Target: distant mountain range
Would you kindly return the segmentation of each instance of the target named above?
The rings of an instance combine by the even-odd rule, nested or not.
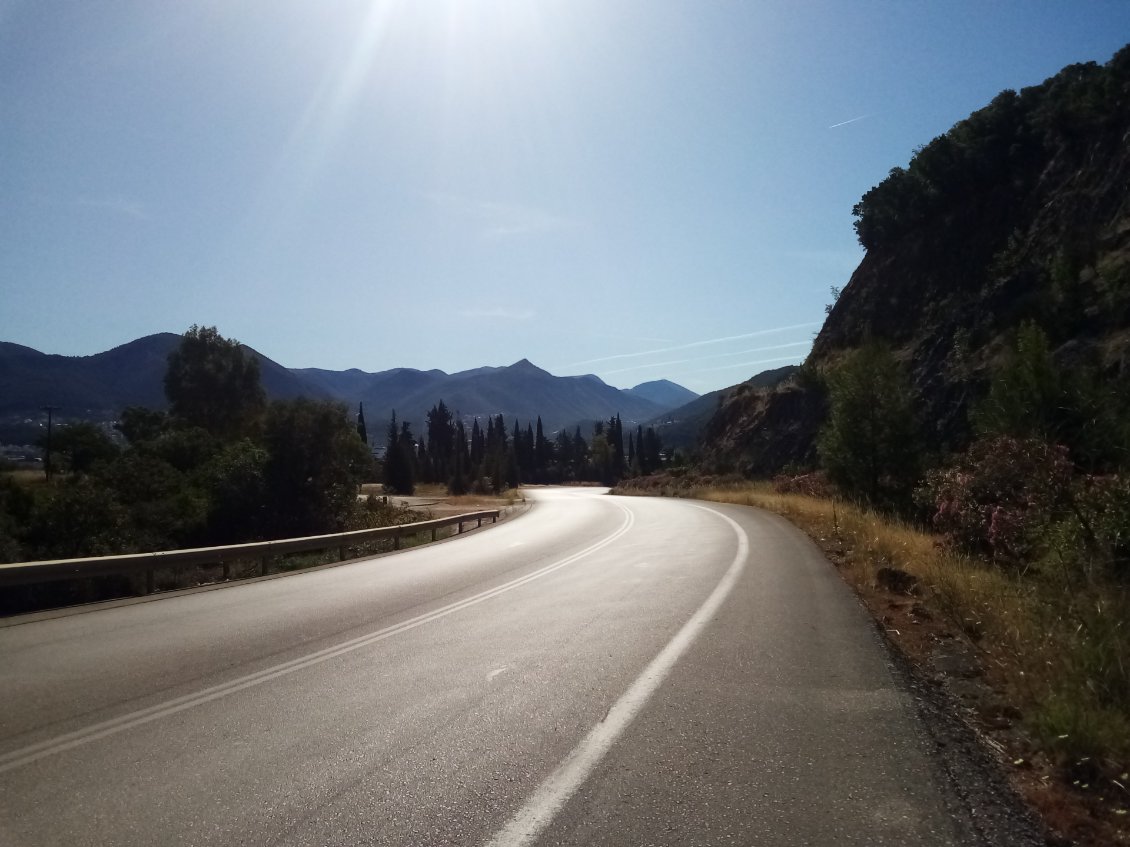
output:
[[[484,367],[452,374],[437,370],[395,369],[374,373],[357,370],[335,371],[311,368],[288,369],[248,347],[247,351],[259,360],[262,384],[270,399],[305,397],[343,401],[354,414],[362,403],[370,433],[379,433],[394,411],[422,435],[426,412],[441,400],[465,419],[502,415],[510,427],[516,419],[523,427],[540,416],[547,431],[587,424],[619,414],[626,425],[646,423],[698,398],[697,394],[667,380],[650,381],[624,391],[608,385],[595,375],[557,377],[524,359],[506,367]],[[47,354],[19,345],[0,341],[0,440],[15,441],[24,421],[41,421],[44,406],[56,406],[58,419],[114,420],[126,406],[137,405],[158,409],[166,407],[163,384],[168,354],[180,343],[180,335],[165,333],[148,336],[92,356],[70,357]]]

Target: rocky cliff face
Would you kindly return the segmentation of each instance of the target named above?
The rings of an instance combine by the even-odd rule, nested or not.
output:
[[[1091,362],[1113,377],[1130,367],[1130,50],[1127,46],[1106,65],[1073,65],[1037,87],[1001,94],[992,103],[918,151],[907,168],[896,168],[855,207],[856,227],[867,253],[829,314],[806,364],[809,376],[835,364],[839,356],[870,338],[888,342],[905,364],[921,402],[921,418],[936,449],[960,447],[968,438],[967,412],[971,402],[983,393],[989,372],[1021,321],[1033,320],[1047,332],[1061,359]],[[812,378],[761,392],[731,393],[707,428],[707,460],[754,474],[772,473],[790,464],[811,464],[815,459],[814,441],[826,410]]]

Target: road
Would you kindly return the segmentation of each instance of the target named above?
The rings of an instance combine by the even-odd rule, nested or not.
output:
[[[0,628],[0,845],[480,845],[965,844],[971,838],[912,704],[870,621],[815,547],[784,520],[746,508],[663,499],[610,497],[589,488],[534,491],[535,506],[523,516],[453,541],[322,570],[39,620],[13,619]]]

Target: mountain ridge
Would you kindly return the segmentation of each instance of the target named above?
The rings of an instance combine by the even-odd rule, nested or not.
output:
[[[422,436],[426,412],[440,401],[467,419],[503,416],[510,427],[516,419],[523,427],[540,416],[548,432],[581,420],[603,420],[617,414],[632,424],[650,419],[670,408],[662,402],[607,385],[595,375],[558,377],[523,358],[507,366],[485,366],[449,374],[439,369],[423,370],[401,367],[371,373],[355,368],[342,371],[314,368],[286,368],[245,344],[242,348],[259,360],[262,385],[270,399],[302,397],[343,402],[353,411],[363,404],[371,433],[395,411],[399,420],[409,422],[416,434]],[[168,357],[182,337],[173,333],[154,333],[89,356],[63,356],[0,340],[0,426],[0,438],[7,439],[8,424],[41,417],[44,406],[57,407],[60,419],[114,420],[126,406],[167,407],[162,384]],[[698,396],[670,382],[672,397],[679,391]]]

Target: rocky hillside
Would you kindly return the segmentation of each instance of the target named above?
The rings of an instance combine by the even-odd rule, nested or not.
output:
[[[888,342],[905,363],[921,402],[921,417],[935,447],[945,450],[960,446],[968,437],[967,410],[984,392],[988,372],[1021,322],[1032,319],[1047,332],[1060,360],[1092,362],[1111,377],[1127,372],[1130,349],[1130,50],[1127,46],[1105,64],[1072,65],[1039,86],[1007,92],[919,150],[906,168],[897,167],[855,206],[855,226],[866,255],[834,304],[800,376],[772,391],[731,392],[707,427],[708,457],[714,464],[761,475],[815,460],[814,441],[825,411],[816,376],[846,351],[871,338]]]

